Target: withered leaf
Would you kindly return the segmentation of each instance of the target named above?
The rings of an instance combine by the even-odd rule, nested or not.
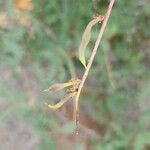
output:
[[[53,105],[49,104],[48,107],[52,109],[56,109],[60,108],[63,104],[69,100],[69,99],[74,97],[76,93],[74,92],[75,93],[70,93],[68,94],[62,99],[57,103]]]
[[[45,90],[44,91],[56,92],[66,87],[70,86],[74,84],[73,82],[69,81],[70,82],[62,83],[57,83],[52,85],[52,86]]]
[[[80,82],[80,79],[72,79],[67,82],[65,83],[58,83],[54,84],[47,89],[43,91],[50,92],[56,92],[64,88],[71,86],[78,86]]]
[[[91,31],[92,27],[102,20],[103,20],[103,17],[101,16],[97,16],[99,17],[96,17],[92,20],[90,21],[86,27],[82,36],[82,38],[79,48],[79,59],[86,69],[85,51],[85,50],[90,40],[91,36]]]

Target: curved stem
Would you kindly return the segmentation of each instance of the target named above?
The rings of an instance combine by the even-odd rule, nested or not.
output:
[[[78,106],[79,104],[79,97],[82,89],[84,85],[85,81],[87,77],[92,64],[96,54],[97,50],[102,38],[104,32],[108,21],[110,15],[112,10],[113,5],[115,1],[116,0],[110,0],[110,2],[104,18],[99,34],[95,43],[94,47],[92,51],[92,53],[90,57],[85,71],[80,84],[77,94],[75,98],[75,111],[76,113],[74,114],[76,125],[76,134],[78,134],[78,126],[79,110]]]

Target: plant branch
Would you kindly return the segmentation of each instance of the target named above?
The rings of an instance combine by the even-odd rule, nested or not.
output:
[[[112,10],[113,5],[115,1],[116,0],[110,0],[110,2],[107,10],[105,14],[105,15],[100,31],[94,46],[92,53],[90,57],[85,71],[82,78],[77,94],[74,100],[75,100],[75,104],[74,108],[75,106],[74,113],[74,117],[76,124],[76,134],[78,134],[78,126],[79,110],[78,106],[79,104],[79,97],[82,89],[84,85],[85,81],[87,77],[92,64],[94,59],[97,52],[98,47],[100,43],[106,27],[108,20]]]

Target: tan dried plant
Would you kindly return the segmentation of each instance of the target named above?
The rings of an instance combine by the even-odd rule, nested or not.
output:
[[[58,83],[53,85],[49,88],[44,91],[55,92],[56,92],[64,88],[67,88],[65,96],[57,103],[53,105],[49,104],[48,105],[49,108],[53,109],[57,109],[59,108],[71,98],[74,100],[74,117],[76,125],[76,134],[78,134],[79,107],[79,98],[80,94],[85,82],[94,59],[99,45],[106,27],[107,23],[111,13],[113,5],[115,1],[116,0],[110,0],[110,2],[107,10],[104,16],[103,15],[99,15],[91,20],[86,27],[83,33],[81,41],[79,48],[79,59],[85,68],[85,71],[82,77],[82,79],[74,78],[65,83]],[[94,26],[99,23],[102,23],[99,33],[97,38],[93,49],[90,57],[87,63],[86,64],[85,52],[91,37],[91,31]]]

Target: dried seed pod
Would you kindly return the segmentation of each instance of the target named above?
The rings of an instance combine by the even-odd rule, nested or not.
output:
[[[102,21],[104,17],[102,16],[97,16],[99,17],[94,17],[94,19],[89,22],[84,31],[81,42],[79,48],[79,59],[86,69],[85,51],[85,50],[90,40],[91,36],[91,31],[92,27],[98,23],[98,22]]]

